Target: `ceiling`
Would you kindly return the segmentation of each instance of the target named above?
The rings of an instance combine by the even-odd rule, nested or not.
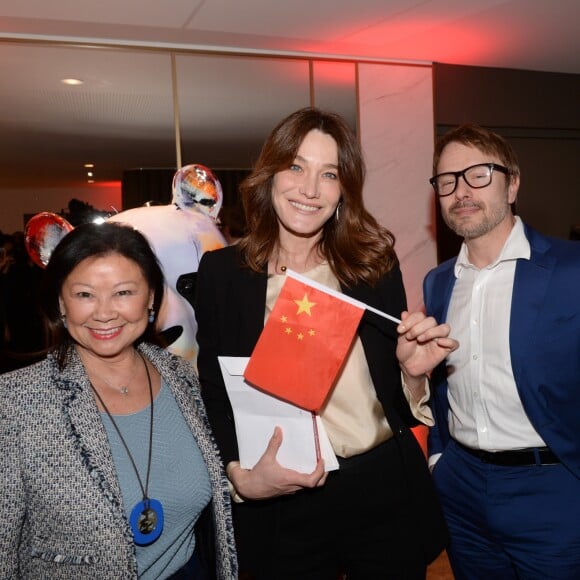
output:
[[[0,189],[57,185],[79,182],[79,163],[96,159],[100,179],[118,181],[120,168],[143,166],[173,166],[176,162],[170,53],[177,55],[175,64],[181,84],[178,88],[182,113],[189,106],[196,122],[186,130],[196,135],[198,149],[191,149],[186,160],[224,167],[230,164],[245,166],[280,110],[291,112],[295,103],[308,102],[308,66],[304,58],[426,63],[435,62],[580,74],[580,1],[574,0],[331,0],[276,2],[269,0],[149,0],[1,0],[0,7]],[[66,75],[85,79],[83,87],[66,87],[58,82]],[[234,150],[245,140],[246,157],[236,158]],[[193,107],[193,92],[206,91]],[[284,57],[282,65],[266,56]],[[244,55],[250,59],[232,59],[232,55]],[[256,91],[263,97],[256,108]],[[340,92],[341,82],[336,82],[333,90]],[[192,158],[203,151],[206,159]]]

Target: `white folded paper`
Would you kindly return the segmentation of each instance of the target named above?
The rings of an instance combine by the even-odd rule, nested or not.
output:
[[[255,388],[246,382],[243,376],[249,357],[218,357],[227,392],[233,409],[239,450],[241,468],[250,469],[255,465],[264,452],[276,426],[282,428],[283,440],[276,459],[282,466],[303,473],[310,473],[315,469],[317,460],[316,436],[318,436],[319,452],[325,463],[326,472],[338,469],[338,462],[320,417],[316,416],[316,430],[314,429],[313,416],[311,412],[292,405]]]

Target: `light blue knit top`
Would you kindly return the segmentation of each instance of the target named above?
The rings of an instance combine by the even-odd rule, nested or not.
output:
[[[183,417],[175,400],[166,384],[162,381],[160,392],[154,402],[153,450],[148,495],[162,503],[165,519],[163,531],[158,540],[147,546],[136,546],[136,550],[139,578],[145,580],[160,580],[168,577],[184,565],[190,558],[195,547],[194,526],[201,512],[211,499],[211,486],[207,469],[197,444]],[[150,422],[150,408],[148,407],[134,414],[113,416],[131,452],[144,486],[146,481]],[[135,504],[142,500],[141,489],[133,468],[118,434],[107,415],[103,411],[102,416],[111,446],[113,457],[117,470],[126,513],[128,519]]]

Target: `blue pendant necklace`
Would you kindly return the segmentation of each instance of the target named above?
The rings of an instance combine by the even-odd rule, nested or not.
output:
[[[140,486],[143,498],[133,508],[130,515],[129,521],[136,545],[143,546],[150,545],[158,539],[163,531],[164,517],[162,504],[158,500],[148,497],[148,489],[152,457],[154,406],[152,383],[148,366],[142,354],[138,352],[144,364],[147,376],[150,396],[150,419],[149,442],[148,461],[145,485],[143,483],[133,457],[123,436],[116,422],[94,386],[90,383],[92,389],[115,429],[126,451]]]

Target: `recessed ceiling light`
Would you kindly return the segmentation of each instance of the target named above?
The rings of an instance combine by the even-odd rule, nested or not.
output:
[[[80,79],[70,78],[66,78],[61,80],[61,83],[72,86],[82,85],[85,82]]]
[[[87,176],[89,177],[93,177],[93,172],[89,171],[88,173],[87,171]]]
[[[85,166],[83,167],[88,168],[94,168],[94,164],[92,163],[87,163],[83,165]]]

